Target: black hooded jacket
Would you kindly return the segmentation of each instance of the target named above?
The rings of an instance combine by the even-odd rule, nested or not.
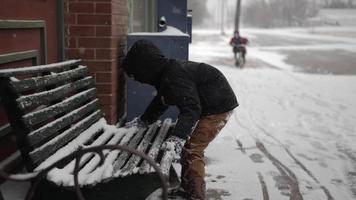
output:
[[[122,64],[125,71],[129,76],[140,82],[152,85],[157,89],[157,94],[141,117],[142,120],[148,123],[152,123],[158,119],[170,105],[174,105],[178,107],[179,111],[178,121],[172,134],[185,139],[191,134],[200,118],[204,116],[224,113],[230,111],[239,105],[235,95],[224,75],[217,69],[207,64],[188,61],[182,61],[165,58],[161,51],[157,47],[147,40],[138,40],[131,48],[127,54]]]

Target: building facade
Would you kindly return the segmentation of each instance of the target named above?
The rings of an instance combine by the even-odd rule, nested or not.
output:
[[[90,74],[95,78],[95,82],[102,109],[108,122],[115,125],[126,113],[125,102],[125,79],[119,64],[124,55],[128,28],[128,0],[0,0],[0,68],[7,68],[46,64],[71,59],[82,59],[82,64],[89,67]],[[0,99],[0,162],[16,151],[16,145],[14,139],[11,135],[11,129],[8,125],[7,118],[1,105],[1,96]]]

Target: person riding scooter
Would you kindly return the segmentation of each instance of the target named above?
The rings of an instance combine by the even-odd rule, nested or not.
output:
[[[231,39],[229,43],[233,48],[233,50],[235,61],[237,58],[237,53],[241,52],[243,61],[244,64],[245,62],[245,56],[247,52],[246,50],[246,46],[248,43],[249,42],[247,38],[243,37],[241,37],[239,31],[235,31],[234,34],[234,35]]]

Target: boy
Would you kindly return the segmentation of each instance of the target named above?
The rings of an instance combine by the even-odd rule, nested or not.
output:
[[[237,30],[236,32],[235,30],[234,35],[231,39],[229,43],[233,48],[234,57],[236,60],[237,56],[237,53],[240,52],[242,53],[243,62],[245,65],[245,56],[247,51],[246,50],[246,46],[248,43],[249,42],[247,38],[240,36],[240,34]]]
[[[140,118],[135,119],[132,123],[142,126],[146,126],[156,121],[170,105],[178,106],[179,112],[178,120],[172,134],[168,137],[167,142],[173,141],[177,144],[174,149],[177,153],[181,153],[181,162],[182,166],[181,179],[181,187],[183,190],[186,198],[193,200],[205,200],[205,183],[204,179],[205,175],[204,150],[208,145],[225,125],[234,108],[238,106],[238,103],[234,93],[226,79],[221,72],[213,67],[203,63],[198,63],[187,61],[181,61],[166,58],[157,47],[147,40],[138,40],[131,48],[123,61],[122,66],[127,75],[142,83],[153,85],[157,90],[157,94]],[[169,145],[163,143],[162,147],[169,146]]]

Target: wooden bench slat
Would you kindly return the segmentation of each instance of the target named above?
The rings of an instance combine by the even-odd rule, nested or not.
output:
[[[67,60],[69,61],[64,61],[59,63],[55,63],[46,65],[32,66],[28,67],[16,68],[6,69],[0,70],[0,77],[10,77],[19,75],[34,74],[45,72],[53,72],[61,69],[64,67],[78,66],[81,61],[82,60]]]
[[[172,151],[168,151],[164,152],[164,153],[161,160],[160,164],[160,168],[161,168],[163,174],[168,175],[169,173],[170,168],[173,162],[175,154],[175,152],[173,149]]]
[[[28,126],[32,126],[39,123],[44,121],[59,114],[70,111],[77,107],[84,102],[94,98],[96,95],[96,88],[92,88],[85,91],[81,92],[66,99],[62,101],[61,102],[46,108],[36,111],[27,114],[23,116],[23,120]]]
[[[160,129],[158,134],[153,143],[147,155],[154,159],[157,157],[162,143],[166,137],[170,128],[172,121],[171,119],[165,119]],[[140,169],[140,173],[145,173],[149,172],[151,167],[148,162],[145,161],[141,164]]]
[[[72,70],[66,71],[56,74],[48,75],[40,77],[35,77],[22,80],[16,81],[11,82],[11,86],[13,87],[16,92],[22,92],[30,90],[37,88],[42,88],[51,85],[65,82],[66,81],[76,78],[83,77],[88,74],[88,70],[87,68],[83,66],[79,66],[79,67]]]
[[[108,140],[112,137],[114,133],[110,130],[105,130],[93,143],[85,147],[89,147],[96,146],[105,145]],[[88,153],[84,155],[81,158],[79,165],[80,168],[82,168],[84,164],[85,164],[96,154],[94,153]],[[75,160],[72,161],[64,167],[64,170],[69,172],[72,173],[73,173],[75,165]]]
[[[86,129],[82,132],[75,138],[67,144],[50,156],[37,167],[34,171],[37,171],[42,170],[46,168],[61,159],[75,152],[81,148],[82,148],[84,144],[88,142],[97,135],[97,133],[102,131],[103,130],[106,125],[107,127],[106,120],[102,118],[95,122],[87,128],[83,128]]]
[[[74,181],[73,172],[75,161],[71,161],[68,165],[61,169],[57,168],[53,171],[50,171],[48,175],[49,180],[54,182],[59,185],[74,186]],[[113,132],[113,136],[110,140],[108,144],[117,144],[120,142],[127,143],[131,136],[133,136],[136,131],[136,129],[117,128],[111,125],[107,125],[105,119],[100,120],[105,122],[103,126],[102,131],[99,131],[99,128],[93,131],[99,132]],[[96,180],[91,180],[91,182],[86,181],[86,177],[92,177],[93,173],[90,172],[97,169],[100,159],[96,153],[93,160],[93,157],[89,162],[84,165],[88,171],[82,169],[79,173],[79,185],[89,185],[93,184]],[[93,132],[91,131],[87,130],[81,134],[67,145],[62,148],[57,152],[55,156],[59,156],[64,152],[71,151],[70,149],[76,148],[89,141],[88,138],[96,138],[98,135],[89,132]],[[108,150],[104,150],[104,155],[108,155],[112,151]],[[97,128],[97,125],[93,125],[92,129]],[[89,135],[85,141],[83,136],[86,136]],[[90,154],[90,153],[83,155],[82,159],[86,155]],[[91,147],[93,144],[85,147]],[[97,181],[101,181],[100,177]],[[123,137],[127,137],[124,140]]]
[[[38,93],[24,96],[22,96],[16,100],[20,109],[24,109],[28,108],[32,106],[38,106],[44,104],[50,104],[50,102],[57,100],[64,97],[70,93],[77,90],[90,86],[94,86],[94,81],[92,77],[85,77],[85,78],[56,88],[54,89]]]
[[[99,99],[95,99],[90,102],[80,107],[57,119],[34,131],[27,135],[28,143],[32,146],[37,147],[42,142],[57,132],[70,125],[87,114],[97,109],[99,105]]]
[[[51,140],[40,147],[29,153],[31,159],[34,164],[37,164],[43,161],[53,153],[63,146],[71,140],[76,137],[98,120],[102,117],[102,114],[100,110],[98,110],[79,122],[77,123],[69,129],[59,135]]]
[[[140,142],[143,138],[145,136],[146,128],[140,128],[136,135],[131,140],[127,145],[129,147],[136,149]],[[119,171],[124,164],[125,164],[127,160],[131,155],[131,154],[132,153],[124,151],[126,152],[122,152],[117,159],[114,165],[114,171]]]
[[[115,134],[114,137],[106,144],[111,145],[118,145],[116,144],[123,145],[127,145],[135,134],[137,133],[137,129],[133,128],[130,128],[124,135],[124,137],[121,136],[123,135]],[[97,168],[100,162],[100,157],[96,154],[89,162],[79,173],[83,173],[87,174],[95,171]],[[112,165],[115,161],[120,153],[120,151],[119,150],[111,151],[107,150],[103,152],[103,153],[105,157],[105,160],[103,165]]]
[[[143,139],[139,145],[136,150],[143,152],[147,152],[146,151],[155,135],[159,126],[158,123],[154,123],[149,129],[145,135],[144,139]],[[126,176],[132,174],[134,170],[142,159],[142,158],[136,155],[132,155],[123,168],[121,169],[120,176]]]

